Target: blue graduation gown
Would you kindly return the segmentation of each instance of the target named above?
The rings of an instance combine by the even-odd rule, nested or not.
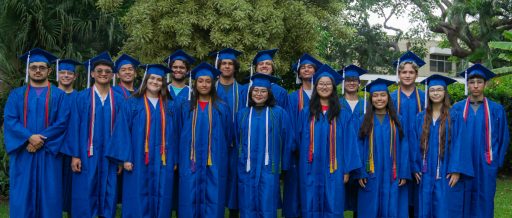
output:
[[[145,113],[144,99],[140,97],[133,97],[128,99],[124,106],[120,116],[116,122],[111,144],[108,149],[107,156],[121,162],[131,162],[134,166],[132,171],[123,171],[123,192],[122,199],[123,206],[122,217],[165,217],[167,218],[171,216],[171,209],[173,198],[174,167],[177,163],[178,152],[178,145],[176,131],[177,124],[176,117],[178,115],[172,101],[169,101],[165,107],[166,125],[166,143],[165,147],[166,157],[166,165],[163,165],[160,152],[162,139],[161,135],[162,131],[160,108],[160,100],[155,107],[149,103],[151,117],[150,118],[149,152],[148,164],[145,163],[146,111]]]
[[[352,211],[357,211],[357,202],[358,196],[357,194],[359,190],[359,184],[357,179],[353,179],[357,177],[357,171],[352,171],[350,175],[350,180],[345,186],[346,191],[345,202],[345,210]],[[343,97],[340,97],[340,103],[343,109],[351,111],[352,115],[352,120],[351,118],[352,125],[354,129],[355,134],[358,134],[361,126],[360,120],[361,116],[364,116],[364,100],[360,97],[353,111],[350,106],[347,100]],[[357,146],[359,145],[354,145]]]
[[[238,169],[238,197],[240,213],[240,217],[277,217],[277,211],[281,197],[279,180],[281,168],[286,169],[287,167],[285,162],[289,157],[293,141],[293,131],[288,127],[289,119],[285,110],[278,106],[269,108],[268,127],[268,150],[269,160],[268,165],[265,165],[266,139],[266,128],[265,124],[266,114],[266,108],[258,109],[254,108],[252,112],[251,128],[250,168],[247,172],[248,144],[249,118],[250,108],[246,108],[238,113],[235,127],[236,133],[236,145],[237,155],[233,158],[236,160]]]
[[[126,99],[130,97],[130,96],[134,93],[123,86],[119,85],[117,86],[112,87],[115,92],[122,96]]]
[[[346,109],[350,110],[355,117],[359,117],[364,115],[364,100],[361,98],[358,99],[358,102],[355,107],[353,111],[350,106],[350,105],[347,100],[343,97],[340,98],[340,103],[342,106],[342,108],[346,108]]]
[[[66,155],[63,155],[62,159],[63,159],[62,183],[63,205],[63,211],[66,212],[70,213],[71,212],[71,208],[72,182],[72,172],[73,174],[71,167],[71,157]],[[73,90],[71,93],[67,93],[66,97],[68,98],[67,102],[73,102],[73,98],[75,97],[78,92],[79,91]],[[66,136],[64,140],[70,140]],[[71,109],[70,107],[67,108]],[[68,124],[69,126],[69,121]]]
[[[298,155],[291,155],[290,158],[289,169],[285,172],[283,180],[283,206],[282,210],[283,216],[288,217],[300,217],[300,201],[298,165]],[[300,89],[293,92],[288,95],[288,104],[287,111],[290,117],[291,124],[293,129],[297,129],[297,124],[301,111],[305,108],[309,107],[309,102],[310,100],[306,92]],[[299,110],[299,92],[302,91],[303,99],[303,106],[302,110]]]
[[[173,85],[169,84],[168,86],[169,92],[173,100],[177,100],[185,102],[188,100],[189,91],[189,87],[187,86],[185,86],[177,95],[174,91],[171,86]]]
[[[445,146],[443,158],[439,160],[439,175],[437,172],[439,153],[439,130],[440,126],[439,121],[431,122],[428,140],[429,144],[426,159],[426,172],[423,172],[423,155],[418,151],[415,163],[416,169],[420,169],[422,174],[421,181],[418,187],[419,204],[418,213],[414,216],[417,217],[431,218],[429,217],[449,218],[458,217],[462,215],[464,195],[463,193],[464,185],[462,181],[472,176],[473,174],[471,165],[464,162],[470,159],[469,149],[462,149],[460,130],[460,119],[457,118],[457,112],[453,111],[450,114],[451,131],[448,130],[448,119],[445,123],[446,130],[445,131]],[[415,140],[411,142],[411,146],[416,146],[420,151],[422,129],[424,121],[425,112],[422,112],[417,115],[415,133]],[[461,177],[458,183],[453,187],[448,186],[449,180],[445,177],[450,173],[460,173]],[[450,135],[450,141],[448,135]]]
[[[369,161],[368,157],[369,151],[369,137],[359,140],[362,163],[362,166],[358,174],[358,178],[367,178],[366,188],[360,187],[358,195],[358,216],[363,217],[395,218],[398,217],[403,218],[408,216],[407,186],[398,187],[399,179],[410,179],[411,177],[407,137],[399,137],[398,128],[395,136],[397,139],[396,150],[397,178],[393,181],[392,170],[392,166],[393,162],[390,153],[390,127],[389,116],[386,115],[381,123],[375,114],[373,119],[374,127],[374,145],[373,149],[374,155],[375,173],[369,174],[366,170],[366,165]],[[399,122],[403,123],[402,118]]]
[[[195,167],[193,167],[191,159],[192,119],[194,111],[190,111],[190,102],[181,103],[181,119],[179,157],[179,193],[178,212],[180,217],[224,217],[224,210],[226,203],[226,191],[228,168],[228,149],[232,141],[232,118],[231,112],[228,106],[219,99],[212,109],[212,136],[211,149],[212,165],[207,167],[208,147],[208,133],[209,129],[208,116],[208,108],[212,105],[207,105],[203,110],[198,106],[196,129],[195,146],[196,158]]]
[[[509,131],[506,112],[501,105],[493,101],[489,100],[489,108],[491,116],[492,140],[493,161],[488,165],[485,154],[486,150],[485,135],[485,126],[484,105],[481,104],[475,114],[470,105],[467,120],[462,125],[464,137],[462,137],[462,142],[466,149],[471,149],[471,161],[465,161],[472,163],[474,174],[474,178],[464,182],[465,187],[464,215],[467,217],[494,217],[494,198],[496,190],[496,179],[499,167],[503,166],[505,156],[510,140]],[[467,98],[453,105],[453,109],[462,114],[458,118],[463,120],[462,115]]]
[[[9,194],[10,208],[10,217],[62,217],[62,158],[58,154],[62,144],[69,114],[69,110],[65,93],[55,86],[51,86],[51,95],[48,127],[45,127],[45,107],[47,88],[38,96],[32,86],[28,94],[27,126],[24,128],[24,94],[27,86],[22,86],[11,91],[7,100],[4,110],[4,141],[9,159],[10,190]],[[29,138],[34,134],[40,134],[46,137],[43,147],[34,153],[29,153],[26,149]]]
[[[309,108],[305,108],[300,114],[298,131],[297,136],[299,140],[298,148],[299,154],[299,172],[301,211],[301,217],[343,217],[345,192],[344,175],[361,167],[361,162],[359,152],[357,146],[353,146],[357,141],[356,135],[349,123],[351,118],[350,112],[346,110],[342,110],[336,119],[336,149],[337,169],[331,174],[329,160],[330,156],[329,147],[330,125],[326,115],[321,115],[319,119],[315,121],[314,128],[314,150],[312,162],[308,161],[310,142],[310,123]]]
[[[416,95],[416,91],[413,91],[410,96],[408,96],[402,92],[400,92],[400,111],[399,115],[401,116],[403,121],[402,126],[404,133],[408,141],[415,140],[414,138],[411,138],[412,134],[409,134],[414,130],[416,117],[420,110],[420,108],[418,108],[418,104]],[[405,185],[408,186],[408,197],[409,205],[416,208],[418,204],[417,187],[417,183],[412,182]],[[418,90],[419,97],[420,99],[421,111],[424,111],[425,93],[421,89],[414,88]],[[390,95],[396,110],[398,107],[398,90],[396,90],[390,94]],[[409,151],[410,162],[413,163],[415,157],[419,151],[416,147],[411,147]],[[412,173],[418,170],[414,169],[415,165],[410,163]],[[415,208],[415,212],[417,211]]]
[[[93,133],[93,155],[89,157],[87,152],[88,148],[90,120],[91,112],[91,92],[94,88],[88,88],[78,93],[74,100],[68,132],[69,139],[61,151],[70,156],[80,158],[82,165],[81,173],[73,173],[71,213],[73,217],[91,217],[96,216],[115,217],[116,207],[116,202],[117,164],[108,160],[106,154],[107,146],[110,142],[111,138],[111,117],[110,92],[102,106],[99,94],[94,93],[96,106],[95,111],[95,121]],[[115,117],[119,117],[121,109],[125,100],[122,96],[114,92],[114,110]]]
[[[235,121],[237,112],[242,110],[246,105],[246,96],[242,93],[246,93],[246,85],[239,84],[235,81],[227,90],[217,81],[216,85],[216,89],[218,97],[224,101],[230,108],[232,112],[232,118],[233,126]],[[227,205],[229,209],[238,209],[237,190],[237,183],[236,175],[237,177],[236,166],[237,162],[235,157],[239,154],[238,153],[234,146],[235,138],[232,138],[231,145],[228,149],[228,157],[229,161],[228,168]]]

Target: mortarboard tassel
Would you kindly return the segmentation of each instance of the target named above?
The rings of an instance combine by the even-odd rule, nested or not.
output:
[[[26,66],[26,72],[25,79],[25,83],[28,83],[29,73],[28,74],[29,69],[29,65],[30,55],[31,51],[29,51],[29,53],[27,57]]]
[[[90,88],[91,76],[90,74],[91,70],[91,64],[89,59],[88,64],[87,70],[88,72],[87,76],[88,74],[87,81],[87,88]]]
[[[59,63],[60,59],[57,59],[56,62],[56,80],[58,84],[59,82]]]
[[[344,95],[345,87],[344,89],[345,81],[345,67],[343,67],[343,73],[342,78],[343,76],[342,85],[342,95]]]
[[[427,79],[425,79],[425,85],[424,83],[425,88],[423,89],[425,89],[424,94],[424,108],[427,109],[428,97],[428,90]]]

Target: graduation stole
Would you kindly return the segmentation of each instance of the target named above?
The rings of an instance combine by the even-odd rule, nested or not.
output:
[[[392,158],[392,177],[394,181],[397,177],[396,156],[396,136],[397,132],[396,127],[394,121],[390,118],[389,117],[390,127],[390,155]],[[374,127],[372,127],[369,138],[369,151],[368,160],[366,166],[366,168],[367,172],[373,174],[375,171],[374,155],[373,151],[374,147]]]
[[[126,94],[126,89],[122,84],[121,82],[119,85],[123,93],[123,95],[126,99],[127,98],[129,97],[127,93]]]
[[[268,122],[269,116],[269,109],[268,105],[265,109],[265,161],[265,165],[266,167],[269,163],[269,152],[268,148],[269,142],[269,126]],[[246,167],[246,172],[249,172],[251,168],[251,159],[250,161],[251,152],[250,154],[251,148],[251,136],[252,116],[253,108],[251,105],[249,113],[249,118],[248,123],[249,121],[248,128],[248,142],[247,151],[248,153]]]
[[[490,112],[488,100],[485,96],[484,98],[483,103],[484,108],[485,124],[485,135],[486,153],[485,151],[486,160],[487,164],[491,164],[493,160],[492,141],[492,126]],[[470,98],[468,97],[464,108],[463,115],[464,121],[466,122],[468,116],[469,110]]]
[[[298,109],[299,113],[304,107],[304,98],[303,94],[304,90],[302,85],[298,91]]]
[[[334,173],[337,169],[338,168],[337,163],[336,146],[337,148],[336,135],[336,121],[337,117],[333,117],[335,118],[330,122],[329,127],[329,165],[330,173]],[[308,158],[308,163],[312,163],[313,159],[314,151],[315,144],[314,146],[314,132],[315,116],[312,116],[310,122],[310,138]]]
[[[88,156],[89,157],[93,156],[93,148],[94,150],[93,143],[94,132],[95,118],[95,110],[96,106],[95,99],[95,92],[94,87],[90,87],[91,93],[91,115],[89,123],[89,138],[87,150]],[[109,91],[110,99],[111,117],[110,126],[110,132],[112,135],[115,119],[115,107],[114,92],[112,88],[111,87]]]
[[[401,88],[399,85],[397,93],[397,113],[400,114],[401,98]],[[419,92],[417,88],[415,88],[415,92],[417,103],[418,109],[419,111],[417,112],[422,112],[422,108],[421,106]]]
[[[443,130],[440,128],[439,127],[438,134],[438,154],[436,170],[436,179],[440,179],[440,164],[441,146],[440,148],[441,142],[441,134]],[[427,163],[427,154],[429,149],[429,145],[427,141],[425,148],[425,151],[423,152],[422,165],[422,173],[426,173],[428,168]],[[445,147],[447,146],[445,143]]]
[[[190,154],[191,165],[191,169],[194,173],[195,171],[196,155],[195,148],[196,128],[197,128],[196,124],[197,120],[197,115],[200,105],[199,107],[199,103],[197,100],[196,107],[193,112],[192,123],[192,134]],[[208,115],[209,121],[208,119],[209,124],[208,139],[208,149],[207,166],[211,166],[212,164],[211,150],[212,138],[212,107],[211,97],[208,101]]]
[[[161,123],[162,128],[161,129],[161,136],[162,140],[161,142],[160,151],[162,163],[165,167],[166,163],[166,157],[165,153],[166,141],[166,116],[163,104],[164,104],[162,97],[163,96],[159,96],[160,105]],[[146,122],[145,143],[145,164],[148,165],[149,161],[149,138],[150,134],[151,118],[151,112],[146,94],[144,94],[144,103],[146,115]]]
[[[52,83],[48,82],[47,87],[47,91],[45,99],[45,128],[48,127],[49,123],[49,117],[51,101],[51,84]],[[23,116],[23,120],[24,126],[26,129],[27,125],[28,103],[28,98],[30,90],[30,84],[27,84],[27,86],[24,95],[24,99]]]

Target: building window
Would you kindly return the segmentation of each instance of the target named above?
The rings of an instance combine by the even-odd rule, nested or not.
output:
[[[432,72],[436,72],[449,73],[451,70],[452,72],[452,62],[448,60],[449,56],[444,55],[440,55],[430,54],[430,71]]]

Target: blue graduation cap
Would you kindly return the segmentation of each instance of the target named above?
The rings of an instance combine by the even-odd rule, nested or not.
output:
[[[343,69],[337,72],[340,73],[343,75],[344,81],[343,79],[342,90],[342,94],[344,94],[344,83],[346,78],[349,77],[355,77],[359,79],[360,76],[368,72],[366,70],[355,65],[351,64],[343,68]]]
[[[147,64],[141,66],[146,67],[146,74],[149,74],[158,75],[162,77],[163,77],[172,70],[168,68],[161,64]]]
[[[474,76],[478,76],[482,77],[486,82],[497,75],[493,73],[493,72],[484,66],[478,63],[477,63],[468,68],[464,71],[458,74],[461,76],[465,78],[465,95],[467,95],[468,94],[467,81],[470,77]]]
[[[216,57],[215,62],[215,68],[218,68],[218,61],[221,60],[237,60],[237,56],[238,56],[243,53],[239,51],[232,48],[226,48],[219,51],[210,53],[209,56],[214,56]]]
[[[421,67],[426,64],[424,60],[423,60],[418,56],[414,53],[411,51],[409,50],[403,54],[398,60],[399,61],[394,61],[393,64],[396,67],[401,64],[405,62],[411,62],[415,63],[418,67]]]
[[[264,50],[258,51],[258,52],[254,58],[252,64],[255,65],[258,63],[262,61],[269,60],[273,60],[273,56],[274,56],[278,49],[272,49],[268,50]]]
[[[56,80],[58,81],[59,76],[59,72],[64,70],[67,71],[74,73],[76,73],[76,66],[81,65],[83,64],[71,59],[61,59],[63,60],[58,59],[54,61],[56,64]]]
[[[324,77],[328,77],[334,80],[336,86],[343,81],[343,77],[327,64],[323,64],[316,72],[313,76],[313,80],[315,84],[317,83],[320,78]]]
[[[211,65],[205,62],[202,62],[202,63],[195,67],[191,72],[191,78],[195,80],[199,77],[202,76],[208,76],[214,79],[218,77],[221,73],[220,71],[215,68]]]
[[[180,49],[176,51],[167,57],[164,61],[168,66],[173,62],[177,60],[185,61],[186,62],[190,64],[193,64],[195,61],[195,59],[191,56],[187,54],[187,53]]]
[[[20,60],[25,61],[27,65],[31,63],[38,62],[43,62],[49,64],[58,59],[56,56],[45,50],[39,48],[35,48],[18,57]]]
[[[388,86],[389,86],[395,83],[392,81],[380,78],[377,79],[369,84],[366,85],[365,90],[371,94],[378,91],[388,91]]]
[[[39,62],[43,62],[49,64],[57,59],[57,57],[49,52],[45,50],[39,48],[35,48],[31,50],[20,56],[19,55],[19,59],[26,62],[26,70],[25,83],[28,83],[28,66],[30,63]]]
[[[76,71],[76,67],[83,64],[71,59],[63,59],[61,60],[59,59],[53,62],[57,63],[56,64],[56,69],[58,74],[58,71],[62,71],[64,70],[69,71],[75,73]]]
[[[115,62],[115,67],[114,71],[115,73],[119,72],[119,70],[122,66],[127,64],[131,64],[134,68],[140,65],[140,62],[136,59],[126,54],[122,54]]]
[[[468,68],[464,71],[460,73],[459,72],[459,76],[465,77],[466,80],[471,77],[477,75],[481,77],[485,80],[487,81],[496,76],[493,72],[481,64],[477,63]],[[467,73],[467,77],[466,75]]]
[[[145,68],[144,74],[142,78],[142,82],[145,78],[147,74],[152,74],[161,76],[162,77],[166,77],[164,76],[172,70],[168,68],[161,64],[146,64],[142,65],[138,65],[140,66],[138,67]],[[141,90],[143,83],[143,82],[140,84],[139,90]]]
[[[456,82],[457,81],[453,79],[448,77],[437,74],[434,74],[426,78],[422,81],[419,83],[423,83],[425,86],[425,98],[424,102],[425,108],[427,108],[428,98],[428,88],[434,86],[443,86],[446,90],[447,85],[449,85]]]
[[[317,70],[322,64],[322,62],[321,62],[310,55],[306,53],[304,53],[295,64],[291,65],[293,70],[296,74],[296,84],[300,84],[301,82],[300,78],[299,77],[299,70],[301,65],[308,64],[314,65]]]
[[[421,67],[426,64],[423,60],[411,51],[408,50],[408,51],[403,54],[398,60],[393,62],[393,66],[395,67],[396,71],[396,80],[397,84],[399,80],[399,65],[405,62],[411,62],[415,64],[419,67]]]
[[[250,78],[252,81],[252,87],[264,87],[270,89],[272,83],[276,83],[278,80],[278,78],[270,75],[268,75],[261,73],[257,73],[250,77]]]
[[[429,87],[434,86],[440,86],[447,87],[447,85],[449,85],[456,82],[457,81],[453,79],[448,77],[437,74],[434,74],[424,79],[421,83],[425,84]],[[426,88],[425,90],[427,90]]]
[[[104,61],[114,64],[110,55],[106,50],[98,55],[84,62],[83,65],[87,67],[88,78],[87,81],[87,88],[91,87],[90,86],[90,75],[93,65],[99,61]]]

